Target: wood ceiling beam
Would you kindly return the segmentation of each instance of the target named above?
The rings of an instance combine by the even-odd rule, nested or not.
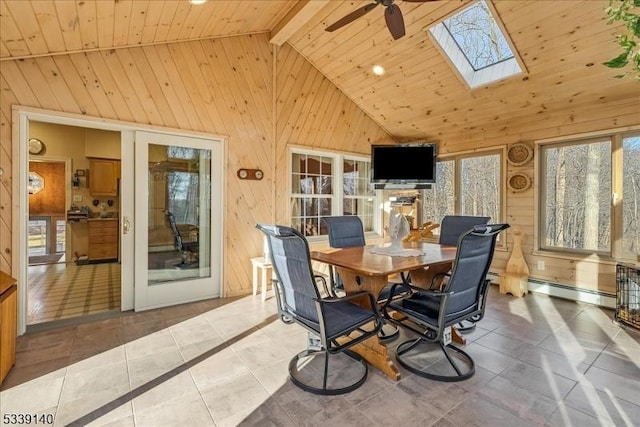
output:
[[[299,0],[296,4],[276,25],[271,32],[271,36],[270,43],[281,47],[288,39],[304,25],[318,12],[331,1],[329,0]]]

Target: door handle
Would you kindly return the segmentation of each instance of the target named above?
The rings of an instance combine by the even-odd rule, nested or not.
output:
[[[123,234],[127,234],[129,232],[130,228],[130,223],[128,219],[129,218],[125,216],[124,218],[123,216]]]

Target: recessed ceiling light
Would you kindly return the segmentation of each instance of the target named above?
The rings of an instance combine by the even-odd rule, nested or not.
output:
[[[189,4],[190,3],[194,5],[200,5],[206,3],[207,0],[189,0]]]
[[[385,73],[385,69],[380,65],[374,65],[372,68],[372,72],[376,75],[380,76],[384,74]]]

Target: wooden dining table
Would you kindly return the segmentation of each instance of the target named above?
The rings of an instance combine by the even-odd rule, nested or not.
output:
[[[449,271],[455,258],[456,247],[422,242],[404,242],[404,249],[416,249],[422,253],[416,256],[392,256],[384,254],[372,253],[373,246],[365,246],[345,248],[333,248],[311,252],[312,259],[335,267],[342,280],[347,295],[363,291],[371,292],[376,298],[382,288],[389,284],[390,276],[404,273],[410,275],[412,285],[427,288],[431,287],[432,279],[435,274]],[[390,357],[387,346],[376,337],[372,337],[352,347],[353,351],[361,355],[370,364],[376,367],[392,379],[400,380],[400,372]],[[361,303],[367,304],[364,298]]]

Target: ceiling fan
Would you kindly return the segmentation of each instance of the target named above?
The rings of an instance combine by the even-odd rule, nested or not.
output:
[[[374,2],[366,5],[348,14],[334,23],[325,28],[325,31],[332,32],[357,19],[368,13],[379,5],[385,6],[385,18],[386,24],[393,38],[397,40],[405,35],[405,29],[403,17],[399,7],[394,4],[394,0],[375,0]],[[424,2],[437,1],[439,0],[403,0],[407,2]]]

